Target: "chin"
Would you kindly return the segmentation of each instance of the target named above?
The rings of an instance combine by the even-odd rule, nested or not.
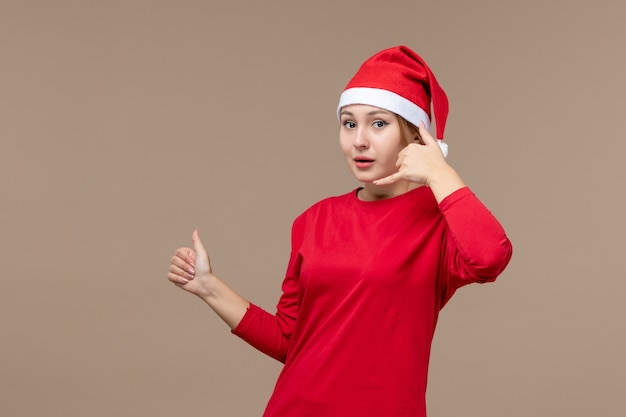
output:
[[[353,175],[359,182],[366,183],[370,183],[374,181],[379,179],[384,178],[394,173],[394,171],[390,172],[370,171],[360,171],[355,169],[351,171]]]
[[[365,175],[361,173],[362,174],[354,174],[354,176],[356,179],[358,181],[362,183],[372,183],[373,181],[383,177],[380,177],[372,175]]]

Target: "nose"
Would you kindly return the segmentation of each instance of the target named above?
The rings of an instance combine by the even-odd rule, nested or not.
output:
[[[355,133],[353,142],[353,146],[357,149],[367,149],[369,146],[369,141],[366,133],[362,128],[358,128]]]

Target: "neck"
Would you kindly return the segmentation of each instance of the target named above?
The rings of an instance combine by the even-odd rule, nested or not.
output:
[[[398,196],[403,194],[420,186],[419,184],[412,183],[405,181],[399,181],[395,183],[383,186],[378,186],[368,182],[363,184],[363,189],[358,194],[359,199],[366,201],[373,201],[386,199]]]

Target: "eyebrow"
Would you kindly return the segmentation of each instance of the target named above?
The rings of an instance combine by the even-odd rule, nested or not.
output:
[[[367,113],[368,116],[379,114],[392,114],[391,112],[381,109],[375,109],[377,110],[373,110]],[[340,115],[344,115],[354,116],[354,114],[353,113],[346,110],[342,110],[344,111],[341,111]]]

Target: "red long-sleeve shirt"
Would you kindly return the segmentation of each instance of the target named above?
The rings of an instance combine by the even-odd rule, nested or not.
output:
[[[275,315],[252,304],[238,326],[233,332],[261,351],[283,362],[284,366],[265,411],[264,417],[421,417],[426,415],[425,397],[431,344],[439,311],[458,288],[468,283],[493,281],[508,264],[512,251],[511,243],[497,220],[467,187],[457,190],[438,205],[429,187],[420,187],[399,196],[379,201],[360,201],[356,190],[341,196],[328,198],[313,205],[294,221],[292,232],[292,250]]]

